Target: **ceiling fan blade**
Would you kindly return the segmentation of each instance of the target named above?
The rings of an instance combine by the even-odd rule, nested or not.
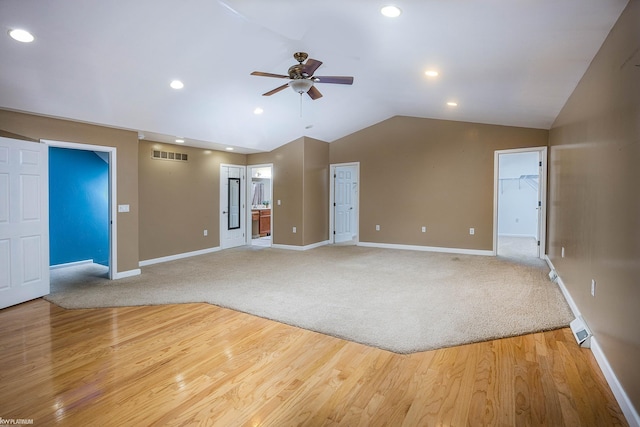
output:
[[[283,85],[274,89],[263,94],[263,96],[270,96],[288,87],[289,86],[287,82],[286,84]]]
[[[349,76],[314,76],[313,78],[314,82],[319,83],[345,84],[349,85],[353,84],[354,78]]]
[[[314,100],[321,98],[323,96],[318,89],[314,86],[313,86],[308,90],[307,94]]]
[[[279,78],[284,78],[288,79],[291,78],[287,75],[276,74],[263,72],[255,71],[251,73],[251,75],[258,76],[270,77]]]
[[[322,62],[314,59],[309,58],[303,66],[303,73],[307,74],[307,76],[312,76],[315,71],[322,65]]]

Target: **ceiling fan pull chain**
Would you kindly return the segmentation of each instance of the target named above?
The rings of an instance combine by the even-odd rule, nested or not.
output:
[[[301,91],[300,96],[300,118],[302,118],[302,111],[303,95]]]

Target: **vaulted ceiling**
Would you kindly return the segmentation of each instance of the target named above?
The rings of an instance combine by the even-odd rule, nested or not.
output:
[[[232,147],[238,152],[268,151],[305,135],[329,142],[396,115],[400,115],[549,129],[625,6],[628,0],[396,0],[402,14],[395,18],[384,17],[379,9],[389,2],[365,0],[137,0],[133,1],[97,0],[1,0],[0,23],[5,33],[0,38],[0,108],[15,110],[138,131],[148,139],[173,143],[180,136],[189,145],[217,149]],[[309,57],[323,62],[315,75],[353,75],[354,85],[314,84],[324,96],[315,101],[288,88],[268,97],[261,94],[288,82],[282,79],[251,76],[252,70],[285,75],[289,67],[297,63],[292,56],[297,51],[308,52]],[[8,36],[9,30],[26,29],[36,37],[32,43],[19,43]],[[184,88],[176,90],[168,85],[175,79],[184,82]],[[427,70],[438,71],[436,78],[425,75]]]

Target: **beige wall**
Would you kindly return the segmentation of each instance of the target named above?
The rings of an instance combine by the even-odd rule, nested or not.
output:
[[[303,136],[268,153],[249,154],[247,159],[248,165],[272,163],[274,168],[273,174],[272,219],[272,236],[274,244],[297,246],[305,246],[326,241],[328,237],[329,171],[329,143]],[[277,205],[277,200],[281,200],[281,205]],[[296,227],[296,234],[291,230]]]
[[[548,131],[543,130],[397,116],[355,133],[330,144],[330,163],[360,162],[360,241],[368,242],[485,250],[493,250],[493,222],[494,150],[547,146]],[[420,232],[422,225],[427,227],[427,233]],[[468,234],[471,227],[475,228],[475,235]],[[374,231],[377,224],[381,226],[380,231]]]
[[[329,157],[330,145],[325,142],[306,137],[304,145],[304,158],[303,225],[303,245],[308,245],[329,240]]]
[[[130,213],[118,213],[117,224],[117,273],[138,269],[138,214],[138,144],[137,133],[133,132],[76,122],[8,111],[0,109],[0,128],[6,136],[12,134],[35,140],[45,139],[111,147],[117,147],[117,204],[130,204]]]
[[[140,260],[146,260],[217,247],[220,243],[219,223],[220,207],[220,164],[246,165],[246,155],[146,141],[139,143],[139,157],[140,249]],[[153,159],[151,155],[153,149],[164,151],[185,153],[189,156],[187,162]],[[204,236],[205,229],[208,235]]]
[[[636,409],[640,410],[640,331],[640,198],[640,67],[640,24],[640,1],[632,0],[616,24],[554,124],[550,133],[549,256],[621,383]],[[591,279],[596,279],[596,296],[591,297]],[[565,258],[561,257],[561,248],[565,247]]]
[[[304,138],[299,138],[268,153],[251,154],[247,155],[247,164],[251,165],[269,163],[273,163],[272,230],[272,240],[274,244],[298,246],[303,246],[303,197],[304,153]],[[291,232],[293,227],[297,229],[296,233]],[[280,205],[276,204],[278,200],[282,201]]]
[[[0,129],[0,137],[10,138],[15,139],[28,141],[33,142],[38,142],[40,141],[34,139],[25,137],[26,136],[14,134]]]

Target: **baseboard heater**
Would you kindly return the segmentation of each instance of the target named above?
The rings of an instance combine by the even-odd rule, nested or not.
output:
[[[575,338],[580,347],[589,348],[591,347],[590,343],[590,339],[593,335],[582,318],[580,316],[570,322],[570,327]]]

